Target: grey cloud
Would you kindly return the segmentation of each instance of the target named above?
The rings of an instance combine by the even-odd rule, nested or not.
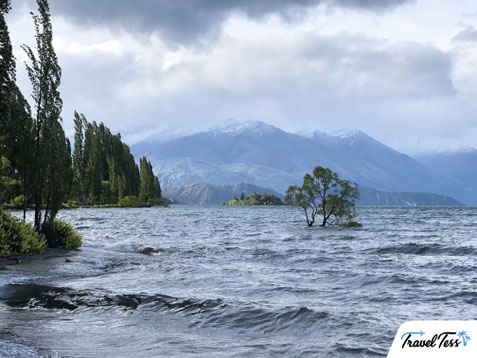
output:
[[[454,43],[463,42],[476,42],[477,40],[477,29],[474,29],[476,28],[470,26],[459,32],[452,40]]]
[[[53,13],[60,14],[78,23],[111,24],[135,30],[150,31],[158,31],[164,36],[173,40],[186,41],[191,40],[214,30],[233,13],[242,13],[253,18],[258,18],[272,14],[276,14],[286,19],[291,19],[295,18],[308,8],[323,3],[329,5],[364,9],[374,11],[389,9],[413,0],[137,0],[133,1],[129,0],[51,0],[51,8]]]
[[[382,1],[376,0],[336,0],[331,2],[334,4],[347,7],[357,8],[369,10],[378,11],[396,7],[411,1],[401,0],[386,0]]]
[[[339,36],[323,37],[317,36],[306,39],[305,43],[310,44],[303,49],[300,59],[308,62],[310,68],[314,68],[313,63],[322,66],[321,73],[315,75],[321,77],[321,81],[328,76],[331,80],[331,87],[337,87],[344,93],[355,98],[362,98],[369,101],[378,99],[384,101],[418,100],[438,97],[453,96],[455,91],[452,79],[452,66],[451,55],[440,50],[430,45],[407,42],[403,43],[392,44],[373,38],[369,38],[362,36]],[[307,80],[311,74],[305,74],[302,82]]]
[[[453,100],[455,92],[451,78],[450,55],[428,45],[408,43],[393,45],[378,40],[362,38],[358,36],[337,36],[325,37],[310,35],[287,42],[294,56],[279,56],[284,48],[270,44],[257,44],[242,52],[241,44],[228,39],[219,45],[228,47],[180,64],[173,70],[159,71],[140,62],[131,66],[132,59],[120,58],[114,66],[94,66],[87,71],[79,70],[80,63],[65,63],[65,82],[71,83],[72,88],[65,88],[65,94],[79,96],[74,98],[65,98],[65,106],[71,114],[70,103],[81,104],[79,108],[96,120],[103,120],[113,128],[128,128],[132,133],[159,123],[165,126],[194,127],[229,117],[270,121],[272,117],[275,124],[291,126],[297,121],[314,124],[318,117],[328,125],[341,117],[340,126],[351,127],[358,120],[362,129],[374,128],[381,117],[390,120],[390,115],[399,107],[401,122],[392,127],[402,127],[427,118],[436,119],[435,109],[444,111],[438,104]],[[136,70],[117,77],[118,70],[125,67]],[[88,88],[95,77],[108,79],[95,84],[98,88]],[[222,68],[224,75],[215,76],[215,68]],[[97,98],[102,98],[99,107]],[[75,76],[81,76],[79,83]],[[72,76],[67,82],[66,76]]]

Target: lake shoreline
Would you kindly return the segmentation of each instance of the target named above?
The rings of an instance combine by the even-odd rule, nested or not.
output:
[[[58,248],[47,248],[42,252],[36,253],[32,253],[16,255],[12,255],[4,257],[0,257],[0,272],[2,267],[21,265],[23,261],[28,260],[37,260],[41,259],[44,260],[57,257],[68,256],[76,250],[70,250]]]

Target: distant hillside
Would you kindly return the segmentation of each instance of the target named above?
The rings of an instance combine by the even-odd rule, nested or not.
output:
[[[360,198],[357,202],[357,205],[362,206],[463,206],[463,204],[450,197],[429,193],[401,192],[386,192],[364,187],[360,187]]]
[[[283,200],[285,195],[280,194],[272,189],[268,189],[249,184],[242,183],[233,185],[217,185],[201,183],[182,186],[165,188],[163,190],[163,196],[169,199],[178,201],[183,204],[220,204],[228,201],[234,197],[239,198],[242,192],[245,196],[249,196],[255,193],[260,194],[269,193]],[[429,193],[391,192],[378,191],[370,188],[360,187],[360,199],[356,204],[362,206],[462,206],[463,204],[449,197]]]
[[[316,165],[328,167],[339,174],[341,178],[357,181],[360,186],[369,187],[384,191],[399,192],[429,192],[451,196],[467,204],[477,204],[477,194],[465,187],[455,178],[438,173],[407,155],[400,153],[370,137],[361,131],[349,131],[331,135],[317,131],[307,136],[292,134],[262,122],[248,122],[226,121],[221,125],[202,132],[165,141],[148,141],[139,143],[133,146],[134,153],[150,158],[163,187],[179,186],[201,182],[214,184],[229,185],[239,182],[250,183],[259,187],[267,187],[284,194],[289,185],[301,183],[304,174],[311,172]]]
[[[463,191],[463,194],[470,198],[477,198],[477,149],[471,148],[462,148],[458,150],[426,154],[416,155],[415,158],[437,174],[441,176],[449,178],[459,184],[450,190],[456,190]],[[454,197],[460,198],[461,193],[458,192],[450,193]],[[477,205],[475,200],[469,203],[470,204]]]
[[[263,188],[249,184],[242,183],[233,185],[217,185],[201,183],[182,186],[164,188],[162,191],[162,195],[168,199],[175,200],[183,204],[219,204],[230,201],[235,195],[238,199],[243,191],[245,196],[249,196],[255,193],[260,194],[268,193],[283,199],[284,196],[272,189]]]

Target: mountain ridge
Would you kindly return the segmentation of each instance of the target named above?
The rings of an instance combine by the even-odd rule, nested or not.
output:
[[[199,182],[214,184],[231,184],[239,182],[245,182],[262,187],[268,187],[282,193],[291,185],[301,183],[304,174],[311,172],[316,165],[328,167],[339,174],[341,178],[356,181],[362,186],[393,192],[429,192],[451,196],[468,204],[477,204],[477,194],[464,189],[460,182],[454,178],[437,173],[427,166],[407,155],[396,151],[359,130],[342,132],[337,135],[331,135],[317,130],[310,138],[304,136],[288,132],[263,122],[255,121],[239,122],[230,120],[213,128],[164,142],[147,141],[134,145],[132,149],[136,154],[148,156],[156,169],[163,187],[191,184]]]
[[[268,193],[276,196],[283,200],[285,196],[271,189],[263,188],[253,185],[245,183],[239,183],[232,185],[218,185],[203,183],[198,183],[175,187],[168,187],[163,189],[163,195],[167,198],[183,204],[220,204],[228,201],[235,197],[240,197],[242,191],[246,197],[254,193],[261,194]],[[397,193],[379,191],[364,187],[360,187],[360,197],[357,201],[357,206],[463,206],[463,204],[449,197],[428,193],[397,192]]]

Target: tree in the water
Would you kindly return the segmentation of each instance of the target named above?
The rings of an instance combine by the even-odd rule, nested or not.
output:
[[[64,200],[70,188],[72,173],[70,145],[62,127],[61,120],[62,101],[58,90],[61,82],[61,69],[53,45],[53,34],[48,2],[47,0],[37,0],[39,14],[32,14],[35,28],[36,46],[35,50],[26,45],[22,46],[29,59],[29,63],[26,63],[28,75],[32,84],[32,97],[34,105],[34,144],[32,149],[33,157],[33,163],[32,167],[34,178],[32,185],[33,202],[35,209],[34,225],[38,231],[42,231],[45,226],[52,223]]]
[[[331,225],[345,223],[352,223],[355,216],[355,201],[359,196],[358,188],[357,184],[349,181],[339,179],[338,174],[333,172],[328,168],[318,166],[313,171],[313,175],[307,174],[304,177],[302,186],[290,186],[286,193],[285,202],[290,205],[301,207],[304,210],[308,226],[313,226],[317,214],[321,219],[321,226]]]

